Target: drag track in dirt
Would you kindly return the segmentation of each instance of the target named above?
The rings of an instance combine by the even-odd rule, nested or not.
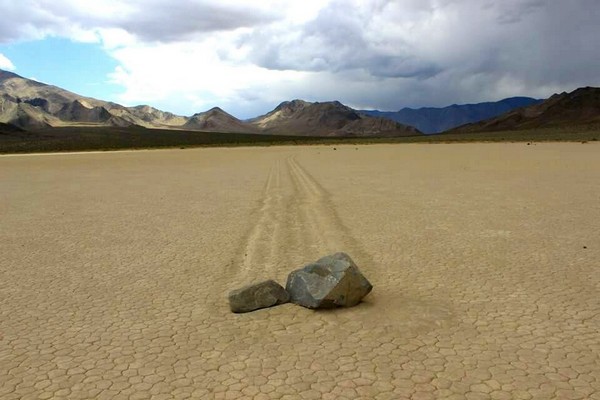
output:
[[[325,255],[340,251],[347,251],[360,260],[372,263],[372,259],[362,246],[340,219],[328,192],[300,163],[295,155],[288,155],[275,160],[267,176],[264,190],[256,208],[248,222],[250,226],[232,263],[234,267],[232,274],[241,282],[247,282],[258,277],[270,278],[278,278],[284,282],[287,272]]]

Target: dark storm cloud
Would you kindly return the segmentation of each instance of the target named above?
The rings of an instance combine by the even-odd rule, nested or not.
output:
[[[590,85],[600,86],[600,2],[596,0],[555,1],[551,0],[509,0],[485,3],[479,0],[373,1],[373,6],[360,9],[348,7],[348,2],[333,2],[295,34],[279,36],[266,30],[256,32],[245,39],[254,50],[251,56],[258,65],[274,69],[339,72],[357,70],[365,71],[372,79],[371,91],[366,84],[354,92],[345,94],[347,101],[379,108],[396,109],[401,106],[444,105],[456,102],[473,102],[497,99],[514,95],[549,96],[554,91],[571,90],[579,86]],[[332,99],[346,90],[331,91]]]
[[[368,36],[373,27],[369,27],[375,17],[387,12],[385,4],[394,2],[386,1],[378,1],[376,7],[371,7],[365,12],[356,12],[352,5],[342,1],[334,1],[322,10],[315,19],[307,23],[295,32],[287,33],[280,33],[275,29],[258,30],[247,36],[242,42],[254,48],[251,57],[256,63],[266,68],[280,70],[324,71],[337,72],[355,69],[365,69],[374,76],[385,78],[409,78],[424,79],[435,75],[442,70],[433,62],[421,58],[411,52],[410,44],[403,38],[374,38]]]
[[[168,2],[160,0],[152,0],[139,5],[135,12],[117,24],[122,28],[146,41],[158,41],[163,42],[180,41],[192,38],[196,34],[201,33],[232,30],[243,27],[252,27],[267,23],[274,19],[274,15],[251,7],[240,5],[233,6],[218,2],[198,1],[176,2]]]
[[[489,64],[486,72],[492,72],[498,74],[511,74],[533,84],[564,83],[583,84],[585,83],[599,85],[599,76],[600,54],[597,50],[600,46],[600,2],[593,0],[568,1],[567,2],[549,1],[523,2],[517,9],[522,19],[513,18],[510,27],[503,26],[498,44],[494,62]],[[506,23],[506,18],[501,16],[501,23]],[[514,8],[509,15],[516,15]]]
[[[505,5],[503,9],[501,8],[497,18],[497,21],[502,24],[510,24],[520,22],[530,14],[539,11],[539,9],[545,7],[547,2],[544,0],[532,0],[530,1],[524,1],[521,3]]]
[[[275,13],[240,3],[233,3],[203,0],[173,1],[158,0],[134,1],[111,0],[95,3],[104,7],[104,12],[100,13],[83,5],[73,6],[76,0],[60,1],[0,0],[0,42],[8,42],[21,39],[36,39],[49,35],[66,36],[75,29],[90,30],[101,28],[121,28],[143,41],[160,42],[182,41],[192,39],[194,35],[219,31],[226,31],[244,27],[254,27],[274,20]],[[116,12],[110,12],[113,6]]]

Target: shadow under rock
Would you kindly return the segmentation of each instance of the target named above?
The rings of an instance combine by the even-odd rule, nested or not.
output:
[[[434,299],[415,296],[411,294],[402,293],[402,289],[383,288],[379,289],[376,288],[355,307],[312,310],[313,313],[323,317],[328,324],[336,325],[340,327],[348,324],[355,325],[355,329],[381,330],[386,332],[398,330],[418,334],[433,330],[451,326],[456,323],[454,310],[450,301],[441,301]]]

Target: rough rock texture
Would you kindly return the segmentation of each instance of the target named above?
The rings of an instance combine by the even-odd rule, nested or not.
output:
[[[244,313],[289,302],[289,295],[283,287],[273,280],[268,280],[263,282],[246,286],[242,288],[234,290],[229,293],[229,300],[231,311],[237,313]]]
[[[292,272],[288,277],[286,289],[290,295],[290,300],[294,303],[309,308],[318,308],[349,307],[357,305],[372,289],[372,285],[362,274],[351,258],[346,253],[337,253],[322,258],[315,262]]]
[[[250,120],[250,124],[264,133],[306,136],[336,136],[340,137],[347,136],[357,137],[372,136],[410,136],[422,134],[416,129],[387,119],[368,116],[344,105],[337,101],[316,103],[312,103],[300,100],[294,100],[290,102],[283,102],[271,112]]]

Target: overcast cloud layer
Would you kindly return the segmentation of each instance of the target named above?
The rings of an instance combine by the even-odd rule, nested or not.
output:
[[[546,97],[553,93],[586,85],[600,86],[600,2],[596,0],[501,0],[405,0],[401,1],[315,0],[264,1],[220,0],[96,0],[92,2],[73,0],[0,0],[0,42],[6,43],[55,36],[99,44],[120,64],[109,78],[123,87],[123,94],[115,100],[128,104],[148,103],[161,105],[169,110],[188,114],[218,105],[241,117],[251,117],[267,111],[281,101],[296,98],[315,101],[338,100],[355,107],[395,110],[405,106],[443,106],[447,104],[493,100],[516,95]],[[0,67],[11,62],[0,54]]]

